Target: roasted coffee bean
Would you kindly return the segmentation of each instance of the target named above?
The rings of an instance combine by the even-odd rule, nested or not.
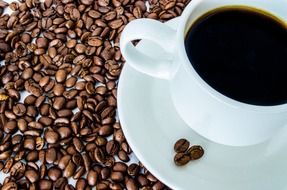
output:
[[[54,182],[54,188],[57,189],[63,189],[66,184],[68,183],[67,178],[63,177],[59,178],[55,181],[57,182]]]
[[[139,174],[140,170],[140,168],[138,164],[133,164],[129,165],[129,166],[127,170],[128,174],[131,176],[137,176]]]
[[[77,171],[76,170],[73,176],[73,179],[76,179],[74,180],[78,179],[83,176],[86,171],[84,167],[82,166],[81,165]]]
[[[111,140],[106,144],[106,150],[108,154],[113,155],[117,154],[119,150],[119,145],[117,141]]]
[[[55,162],[57,158],[57,153],[55,148],[48,148],[46,151],[45,155],[45,159],[47,163],[51,164]]]
[[[180,139],[175,143],[174,147],[174,151],[178,153],[180,152],[184,152],[188,149],[190,144],[188,140],[184,139]]]
[[[118,182],[123,181],[124,180],[124,176],[122,172],[118,172],[114,171],[110,174],[110,177],[113,181]]]
[[[48,172],[48,176],[52,181],[56,181],[58,179],[62,176],[62,171],[57,167],[53,167],[49,168]]]
[[[185,153],[177,153],[174,158],[174,163],[178,166],[182,166],[187,164],[190,160],[191,159],[189,155]]]
[[[71,156],[70,155],[66,155],[64,156],[59,160],[58,167],[63,170],[65,169],[71,159]]]
[[[96,148],[94,151],[94,157],[96,161],[100,163],[105,163],[103,162],[107,159],[106,158],[104,151],[100,148]]]
[[[48,190],[52,189],[53,185],[52,181],[45,179],[41,179],[38,184],[40,189],[43,189]]]
[[[189,155],[191,160],[196,160],[201,158],[204,154],[204,150],[201,146],[197,145],[194,145],[190,147],[187,151],[188,155]]]
[[[14,182],[7,182],[9,183],[5,183],[2,187],[1,190],[18,190],[18,185]]]
[[[118,156],[120,160],[124,162],[128,162],[130,159],[126,152],[122,150],[121,149],[118,153]]]
[[[128,167],[125,163],[120,162],[116,162],[113,167],[113,171],[126,172]]]
[[[53,91],[56,96],[60,96],[64,93],[65,89],[63,85],[61,84],[55,84],[53,90]]]
[[[17,122],[18,129],[22,132],[26,131],[28,126],[27,122],[25,122],[27,121],[23,119],[19,119]]]
[[[81,178],[77,180],[76,185],[76,189],[79,190],[85,190],[85,189],[87,185],[87,180],[83,178]]]
[[[101,169],[100,173],[101,179],[108,179],[109,175],[110,177],[110,171],[111,173],[110,168],[109,170],[106,166],[105,168]]]
[[[63,172],[63,176],[68,178],[72,176],[74,173],[76,169],[76,166],[72,161],[71,159],[68,163],[68,164],[64,170]]]
[[[38,160],[38,152],[36,151],[33,151],[29,152],[26,156],[26,160],[30,162],[33,162]]]
[[[65,126],[58,128],[58,134],[59,134],[61,139],[63,139],[69,137],[70,137],[70,136],[72,133],[71,129],[68,127],[63,127]]]
[[[74,139],[73,137],[73,143],[75,147],[78,152],[82,152],[84,148],[84,146],[81,140],[75,137]]]
[[[19,179],[24,176],[26,168],[26,165],[23,163],[19,161],[15,163],[14,164],[11,168],[10,172],[11,176],[15,176],[18,180]]]
[[[47,129],[44,134],[45,140],[46,138],[47,143],[53,144],[57,142],[58,142],[59,136],[59,134],[55,131],[52,129]]]
[[[67,74],[65,70],[58,70],[56,73],[55,77],[56,81],[60,83],[65,81],[67,76]]]
[[[25,172],[25,176],[27,180],[28,180],[32,183],[33,183],[39,180],[39,177],[38,172],[33,169],[29,169],[31,170],[26,170]]]
[[[17,116],[23,116],[26,112],[26,106],[25,108],[24,104],[19,103],[14,106],[13,107],[13,113]]]
[[[7,122],[5,126],[4,127],[4,131],[7,133],[14,133],[17,128],[17,124],[15,120],[10,120],[12,121]]]
[[[36,146],[36,143],[34,138],[28,138],[24,139],[24,143],[23,141],[24,146],[23,144],[24,148],[25,148],[29,150],[34,150]]]
[[[98,173],[96,171],[92,170],[90,170],[87,174],[87,180],[89,185],[91,186],[95,186],[97,182],[98,177]]]
[[[136,181],[132,178],[128,178],[125,183],[125,185],[127,190],[135,190],[139,189],[139,188],[136,183]]]

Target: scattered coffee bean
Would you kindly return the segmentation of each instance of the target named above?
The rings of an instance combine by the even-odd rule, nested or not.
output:
[[[190,160],[189,154],[188,156],[186,153],[177,153],[174,158],[174,163],[178,166],[182,166],[187,164]]]
[[[174,151],[178,153],[180,152],[184,152],[188,149],[190,144],[188,140],[184,139],[180,139],[175,143],[174,147]]]
[[[201,158],[202,157],[204,153],[204,149],[200,146],[198,145],[194,145],[190,147],[189,146],[190,144],[188,140],[184,139],[180,139],[175,143],[174,147],[174,151],[177,153],[174,157],[174,162],[177,166],[181,166],[186,165],[189,161],[193,160],[197,160]]]
[[[197,145],[194,145],[190,147],[187,151],[187,152],[189,155],[191,159],[192,160],[196,160],[201,158],[204,154],[204,150],[201,146]]]
[[[124,61],[119,48],[119,41],[122,30],[129,21],[138,18],[152,18],[164,21],[180,15],[183,9],[190,0],[161,0],[157,1],[149,0],[124,1],[114,0],[81,0],[76,2],[69,0],[56,1],[50,0],[41,1],[31,0],[8,3],[0,0],[0,9],[1,13],[8,7],[13,11],[10,15],[0,13],[0,61],[4,61],[0,68],[0,140],[0,171],[10,173],[10,177],[6,178],[1,186],[2,190],[25,189],[63,189],[67,190],[78,189],[89,189],[93,188],[118,190],[123,189],[168,189],[139,164],[124,164],[130,160],[131,149],[128,144],[121,129],[120,123],[116,121],[117,97],[117,83]],[[77,180],[75,188],[67,182],[70,176]],[[193,150],[192,159],[199,157],[201,151]],[[27,92],[27,96],[22,98],[22,92]]]

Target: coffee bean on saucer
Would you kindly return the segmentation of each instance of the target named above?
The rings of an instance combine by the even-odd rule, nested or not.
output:
[[[180,139],[175,143],[174,147],[174,151],[178,153],[183,152],[184,152],[189,148],[190,142],[188,140],[184,139]]]
[[[204,150],[201,146],[197,145],[193,145],[195,146],[191,146],[188,150],[187,152],[190,157],[191,160],[196,160],[201,158],[204,154]]]
[[[190,160],[190,156],[188,154],[184,153],[177,153],[174,157],[174,163],[178,166],[182,166],[187,164]]]

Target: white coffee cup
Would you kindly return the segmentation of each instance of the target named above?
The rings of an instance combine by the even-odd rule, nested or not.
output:
[[[193,67],[188,58],[185,49],[184,43],[185,35],[190,27],[199,17],[212,10],[227,6],[245,6],[262,10],[272,14],[283,21],[287,21],[287,0],[278,0],[274,1],[268,0],[193,0],[185,9],[179,19],[178,27],[176,31],[164,24],[154,20],[148,19],[138,19],[130,22],[125,28],[121,36],[120,45],[122,53],[128,64],[137,70],[151,76],[163,79],[168,80],[170,84],[170,91],[175,108],[183,120],[195,131],[204,137],[217,143],[234,146],[245,146],[257,144],[268,140],[286,126],[287,120],[287,104],[272,106],[259,106],[242,103],[225,96],[212,88],[201,78]],[[137,39],[142,39],[151,41],[165,50],[167,55],[166,57],[158,57],[155,51],[153,57],[148,56],[136,49],[130,42]]]

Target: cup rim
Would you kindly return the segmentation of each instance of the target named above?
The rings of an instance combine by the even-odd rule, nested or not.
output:
[[[177,34],[178,52],[179,57],[183,60],[183,66],[186,71],[194,78],[197,85],[201,88],[213,98],[222,103],[233,108],[249,110],[250,111],[271,113],[278,112],[287,112],[287,103],[276,105],[255,105],[242,102],[236,100],[224,95],[212,87],[205,81],[202,78],[197,72],[193,66],[190,62],[185,50],[184,41],[186,28],[188,23],[188,19],[192,13],[192,12],[198,5],[205,0],[192,0],[189,4],[185,9],[182,14],[179,22]],[[240,6],[255,7],[247,4],[246,5],[238,4],[235,2],[230,4],[230,6]],[[217,6],[213,8],[218,8]]]

